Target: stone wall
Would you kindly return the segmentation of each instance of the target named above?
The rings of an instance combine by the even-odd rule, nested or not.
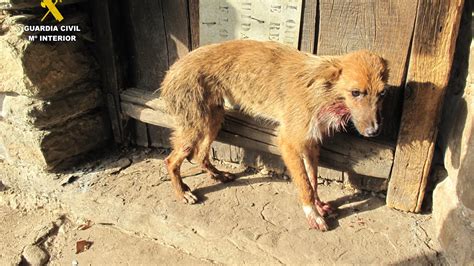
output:
[[[39,22],[46,11],[39,6],[39,1],[20,1],[0,0],[0,8],[4,8],[0,20],[0,156],[12,163],[26,163],[46,169],[51,169],[61,165],[75,157],[105,144],[109,138],[110,132],[108,122],[104,116],[98,65],[92,55],[92,47],[89,17],[81,3],[65,6],[58,6],[63,14],[64,19],[61,23],[51,20]],[[48,25],[79,24],[81,31],[76,34],[77,42],[51,42],[29,41],[28,35],[42,34],[37,32],[24,32],[24,25]]]
[[[471,43],[472,39],[472,3],[466,1],[456,48],[452,73],[444,105],[444,110],[439,132],[438,145],[441,151],[438,155],[444,164],[447,175],[435,188],[433,196],[433,214],[438,238],[449,262],[454,265],[465,265],[474,263],[473,247],[474,243],[474,118],[474,48]]]

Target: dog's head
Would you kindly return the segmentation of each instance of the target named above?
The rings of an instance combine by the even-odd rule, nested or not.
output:
[[[350,114],[352,121],[358,132],[364,136],[369,137],[377,136],[381,130],[382,122],[381,111],[383,99],[386,93],[386,83],[388,76],[388,71],[385,60],[378,56],[366,50],[360,50],[340,57],[332,68],[333,70],[331,89],[336,93],[338,101],[343,103],[343,104]]]

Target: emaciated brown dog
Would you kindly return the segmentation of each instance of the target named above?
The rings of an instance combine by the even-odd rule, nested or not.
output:
[[[358,51],[342,56],[327,56],[321,57],[306,53],[278,43],[244,40],[246,41],[233,41],[205,46],[195,50],[174,64],[167,74],[162,84],[161,96],[165,99],[169,113],[175,117],[175,128],[171,139],[173,150],[166,160],[168,170],[177,196],[186,203],[193,204],[198,199],[181,179],[180,166],[185,159],[194,159],[214,178],[224,182],[232,180],[233,175],[218,170],[210,163],[209,156],[210,147],[217,135],[224,118],[224,100],[240,106],[242,111],[248,114],[279,122],[279,145],[283,159],[298,189],[300,199],[306,216],[311,227],[324,231],[328,229],[323,217],[332,211],[330,206],[319,199],[317,191],[317,171],[320,143],[324,137],[344,128],[350,119],[359,133],[368,137],[376,136],[380,130],[381,123],[380,112],[387,74],[384,59],[368,51]]]

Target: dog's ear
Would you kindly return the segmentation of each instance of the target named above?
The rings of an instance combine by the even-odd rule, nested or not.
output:
[[[382,81],[386,83],[388,81],[389,77],[390,71],[389,67],[388,62],[386,59],[382,58],[381,59],[383,67],[382,72],[380,74],[382,78]]]
[[[313,82],[316,80],[320,80],[324,83],[326,88],[331,88],[334,83],[338,80],[342,72],[342,65],[336,60],[328,60],[324,62],[318,67],[314,77]]]

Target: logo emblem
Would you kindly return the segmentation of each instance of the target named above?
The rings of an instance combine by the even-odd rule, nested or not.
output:
[[[53,4],[53,0],[43,0],[41,3],[41,7],[49,9],[48,10],[46,14],[45,14],[41,20],[42,21],[51,13],[58,22],[60,22],[64,19],[62,15],[57,8],[56,5],[59,1],[61,4],[62,0],[55,0]]]

